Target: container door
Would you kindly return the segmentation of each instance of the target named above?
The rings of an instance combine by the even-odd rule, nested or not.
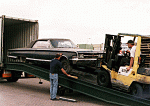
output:
[[[3,24],[3,19],[4,18],[0,17],[0,65],[2,62],[2,42],[3,30],[3,26],[2,28]]]

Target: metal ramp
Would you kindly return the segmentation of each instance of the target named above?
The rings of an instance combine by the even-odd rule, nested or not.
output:
[[[150,101],[145,99],[135,97],[131,95],[121,92],[112,89],[101,87],[97,86],[99,85],[94,85],[87,82],[75,79],[68,77],[65,75],[59,75],[59,85],[73,90],[78,92],[92,97],[106,102],[118,105],[124,106],[128,105],[132,106],[136,105],[137,106],[148,106],[150,105]],[[23,63],[7,63],[9,64],[5,64],[5,69],[8,70],[19,71],[23,71],[30,74],[34,75],[42,79],[49,81],[49,71],[50,70],[46,69],[36,66],[32,65]]]

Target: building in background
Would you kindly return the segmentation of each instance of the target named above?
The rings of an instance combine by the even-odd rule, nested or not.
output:
[[[93,50],[93,45],[91,44],[78,44],[78,47],[81,49],[89,49]]]
[[[104,50],[104,44],[103,43],[101,44],[77,44],[77,48],[78,47],[82,49],[86,49],[97,50]]]
[[[92,44],[94,49],[92,50],[104,50],[104,44],[103,43],[101,44]]]

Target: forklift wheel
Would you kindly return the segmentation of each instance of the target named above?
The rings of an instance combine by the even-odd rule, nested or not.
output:
[[[98,85],[106,87],[109,87],[110,85],[110,79],[109,74],[105,71],[100,71],[97,76],[97,81]]]
[[[141,85],[136,83],[137,84],[133,84],[131,88],[131,94],[135,96],[142,97],[143,91],[143,89]]]

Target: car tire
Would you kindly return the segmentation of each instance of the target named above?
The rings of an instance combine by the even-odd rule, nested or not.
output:
[[[70,73],[72,70],[72,68],[68,60],[62,59],[64,60],[61,60],[62,65],[64,69],[67,73]]]
[[[110,79],[109,74],[105,71],[100,71],[97,76],[97,81],[98,85],[106,87],[110,87]]]
[[[143,89],[141,85],[136,83],[132,85],[131,88],[131,92],[130,90],[131,95],[139,97],[142,97],[143,93]]]

